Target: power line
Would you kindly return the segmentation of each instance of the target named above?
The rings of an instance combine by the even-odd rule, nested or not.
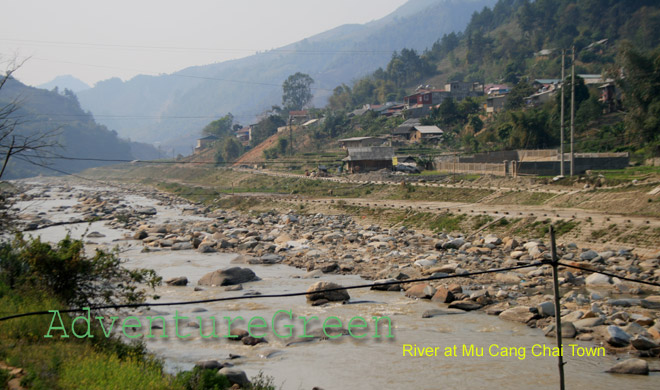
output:
[[[617,278],[623,280],[637,283],[649,285],[657,287],[660,287],[660,283],[656,283],[652,282],[629,278],[610,273],[598,270],[594,270],[587,268],[575,265],[559,262],[558,264],[563,266],[593,273],[597,273],[611,277]]]
[[[0,41],[44,45],[64,45],[102,48],[119,49],[135,49],[142,50],[147,49],[152,50],[175,51],[190,51],[213,52],[244,52],[248,53],[261,54],[299,53],[304,54],[390,54],[395,50],[307,50],[294,48],[290,49],[280,48],[276,49],[264,50],[240,48],[207,48],[191,47],[169,46],[133,45],[81,42],[50,41],[0,38]]]
[[[533,263],[525,265],[481,271],[470,272],[472,273],[450,275],[398,281],[372,283],[343,287],[331,288],[309,292],[284,293],[280,294],[248,295],[189,301],[158,303],[143,303],[116,305],[108,305],[89,308],[89,310],[98,310],[128,308],[149,307],[180,305],[187,305],[228,301],[267,298],[279,298],[303,296],[320,293],[347,290],[370,288],[376,286],[385,286],[432,281],[456,278],[468,277],[499,272],[509,271],[539,266],[543,263]],[[51,311],[39,311],[12,315],[0,318],[1,321],[29,316],[38,315],[51,314]],[[72,313],[85,311],[82,309],[68,309],[64,310],[59,310],[60,313]]]

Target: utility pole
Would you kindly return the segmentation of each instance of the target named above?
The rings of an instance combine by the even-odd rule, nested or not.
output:
[[[289,128],[289,151],[290,155],[293,155],[293,145],[292,130],[291,115],[289,114],[288,124]]]
[[[565,103],[564,99],[565,70],[565,54],[566,50],[562,48],[562,55],[561,88],[561,100],[560,123],[560,176],[564,176],[565,173],[564,164],[564,110]]]
[[[561,309],[559,292],[558,271],[558,260],[556,250],[556,244],[555,240],[554,227],[550,225],[551,246],[553,277],[554,300],[555,312],[555,326],[557,347],[561,353],[558,355],[558,365],[560,377],[560,390],[565,390],[564,370],[562,338],[561,319]]]
[[[573,45],[572,52],[572,56],[571,95],[571,107],[570,130],[570,155],[571,153],[570,162],[570,176],[572,177],[574,174],[574,127],[575,105],[575,48]]]

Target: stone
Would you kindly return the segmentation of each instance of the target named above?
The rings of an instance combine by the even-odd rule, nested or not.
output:
[[[432,309],[426,311],[422,314],[422,318],[430,318],[438,316],[462,314],[466,312],[464,310],[454,309]]]
[[[537,309],[539,313],[542,317],[554,317],[555,315],[555,307],[553,302],[548,301],[542,303],[537,306]]]
[[[642,307],[646,309],[656,310],[660,310],[660,301],[656,301],[647,299],[642,299],[640,302]]]
[[[250,385],[250,383],[245,372],[241,370],[234,368],[224,367],[218,371],[218,374],[225,376],[231,384],[238,384],[241,388],[246,387]]]
[[[217,286],[225,286],[238,284],[258,280],[258,278],[253,271],[247,268],[233,267],[226,269],[221,269],[205,274],[198,282],[199,285]]]
[[[438,287],[436,290],[435,294],[433,295],[431,299],[433,302],[444,303],[450,303],[454,301],[454,294],[446,288],[444,287]]]
[[[464,243],[465,245],[465,240],[461,238],[457,238],[446,242],[442,245],[443,249],[459,249]]]
[[[179,243],[175,243],[171,246],[171,250],[190,250],[195,248],[191,242],[177,242]]]
[[[488,234],[484,239],[484,244],[488,244],[499,245],[503,242],[502,241],[500,238],[493,234]]]
[[[199,367],[203,369],[214,369],[218,370],[226,366],[216,360],[207,360],[205,361],[200,361],[195,363],[195,367]]]
[[[588,261],[592,260],[595,258],[599,256],[597,252],[593,250],[589,250],[582,252],[579,257],[581,259],[579,260]]]
[[[617,326],[613,325],[609,325],[606,330],[606,341],[614,347],[624,347],[630,345],[630,337],[627,333]]]
[[[102,238],[107,236],[96,231],[94,231],[90,233],[85,237],[90,238]]]
[[[174,286],[185,286],[188,284],[188,280],[186,276],[182,276],[180,277],[174,277],[164,281],[167,285]]]
[[[370,288],[371,290],[384,291],[399,291],[401,290],[401,286],[397,283],[398,284],[376,285],[375,285]],[[398,280],[393,278],[388,278],[390,279],[383,279],[374,281],[374,283],[378,284],[379,283],[393,283],[398,282]]]
[[[588,276],[585,280],[586,284],[589,286],[598,286],[611,285],[611,281],[609,276],[596,273],[592,273],[592,274]]]
[[[134,234],[133,237],[134,239],[138,240],[142,240],[148,237],[148,233],[144,230],[140,230]]]
[[[328,301],[346,301],[350,299],[350,296],[347,290],[343,289],[342,286],[335,283],[323,281],[319,281],[310,286],[307,290],[307,301],[312,302],[324,299]],[[337,289],[339,290],[327,291],[321,291],[328,289]]]
[[[253,346],[254,346],[260,343],[267,343],[267,342],[264,337],[258,338],[256,338],[248,335],[248,336],[243,337],[241,340],[244,345]]]
[[[200,253],[213,253],[217,251],[209,245],[205,243],[203,243],[198,246],[197,251]]]
[[[144,215],[155,215],[157,214],[157,210],[153,207],[140,207],[135,209],[136,213]]]
[[[419,283],[421,284],[416,284],[410,287],[405,291],[405,295],[412,298],[426,299],[430,299],[435,293],[435,289],[427,283]]]
[[[495,279],[499,282],[507,284],[517,284],[521,282],[521,278],[519,276],[514,273],[510,272],[505,272],[507,273],[498,273],[495,275]]]
[[[645,351],[653,349],[658,348],[660,345],[654,341],[646,337],[639,335],[635,335],[631,341],[631,343],[636,350]]]
[[[530,307],[524,306],[518,306],[505,310],[499,314],[499,317],[506,320],[519,322],[526,323],[535,317],[535,314],[531,312]]]
[[[649,373],[649,369],[648,362],[642,359],[632,358],[633,359],[628,359],[615,365],[606,372],[610,373],[623,374],[646,375],[650,374]]]
[[[561,328],[562,338],[574,338],[577,334],[577,330],[572,322],[566,322],[562,321]],[[545,328],[543,330],[546,337],[556,337],[556,326],[553,322],[552,324]]]
[[[482,305],[472,301],[468,299],[458,301],[454,301],[447,306],[451,309],[458,309],[466,311],[471,311],[481,309]]]
[[[589,318],[584,318],[573,322],[577,329],[591,328],[605,324],[604,323],[604,319],[601,317],[593,317]]]

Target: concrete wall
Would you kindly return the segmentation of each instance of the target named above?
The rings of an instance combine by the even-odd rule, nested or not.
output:
[[[434,164],[434,170],[443,171],[453,173],[464,173],[485,174],[489,174],[501,176],[506,176],[507,173],[505,164],[501,163],[497,164],[491,163],[468,163],[452,162],[436,161]]]
[[[574,174],[582,174],[589,170],[598,170],[623,169],[627,167],[629,163],[629,158],[626,153],[626,156],[605,157],[575,156]],[[546,176],[560,175],[560,161],[522,161],[517,163],[517,174],[524,174]],[[570,172],[570,161],[565,161],[564,166],[564,175],[567,176]]]

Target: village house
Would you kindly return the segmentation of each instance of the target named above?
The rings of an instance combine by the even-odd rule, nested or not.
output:
[[[210,135],[205,137],[197,139],[197,144],[194,150],[194,153],[197,153],[204,149],[206,149],[211,147],[220,139],[214,135]]]
[[[377,147],[373,146],[369,147],[347,148],[348,156],[342,160],[346,165],[346,172],[353,173],[364,172],[383,169],[392,169],[393,165],[394,148],[390,147]]]
[[[431,108],[440,104],[446,99],[451,98],[458,101],[462,100],[468,97],[476,97],[484,94],[483,85],[478,83],[456,82],[452,82],[445,85],[444,89],[433,89],[430,85],[423,86],[419,86],[415,92],[408,96],[404,97],[404,106],[410,116],[414,118],[418,118],[428,114]]]
[[[413,118],[405,121],[395,129],[392,133],[392,137],[402,140],[409,140],[411,136],[411,131],[414,126],[420,125],[420,119]]]
[[[253,126],[251,125],[242,128],[238,130],[235,134],[239,141],[243,143],[245,143],[249,142],[252,138],[252,130]]]
[[[410,134],[410,138],[411,142],[415,142],[434,141],[440,140],[443,134],[443,130],[440,129],[436,126],[425,126],[417,125],[412,127]]]
[[[288,123],[295,125],[300,125],[306,122],[310,119],[309,114],[307,110],[299,110],[297,111],[290,111],[289,114],[289,121]]]
[[[384,139],[375,137],[352,137],[354,138],[339,139],[339,144],[343,149],[361,147],[378,146],[383,145]]]

